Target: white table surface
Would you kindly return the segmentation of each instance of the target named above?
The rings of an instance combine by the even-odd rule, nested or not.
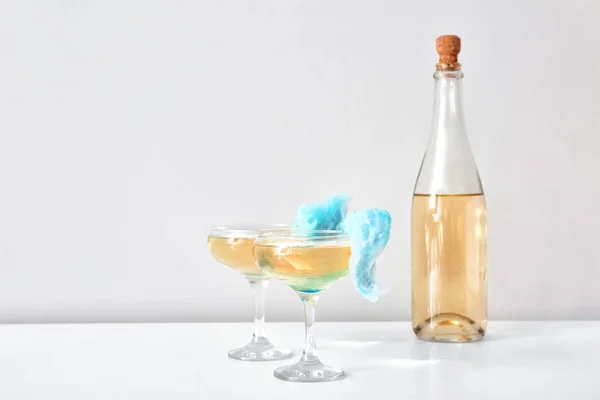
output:
[[[247,341],[252,324],[91,324],[69,325],[0,325],[0,400],[40,399],[79,400],[90,399],[209,399],[232,398],[289,400],[294,399],[394,399],[507,400],[535,398],[546,399],[565,399],[567,395],[576,395],[580,399],[600,399],[600,322],[492,322],[484,342],[458,345],[425,343],[414,338],[408,322],[372,323],[325,323],[317,321],[316,330],[319,353],[323,361],[343,367],[347,373],[346,379],[337,382],[302,384],[278,381],[272,375],[273,368],[289,361],[262,363],[241,362],[228,359],[226,350]],[[266,328],[273,342],[291,347],[298,353],[303,341],[303,325],[299,323],[269,323]]]

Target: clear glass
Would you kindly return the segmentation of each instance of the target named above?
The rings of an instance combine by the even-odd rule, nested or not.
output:
[[[284,381],[301,382],[321,382],[338,380],[345,376],[343,369],[323,364],[317,355],[314,333],[315,309],[321,293],[335,281],[348,274],[348,264],[351,253],[349,239],[346,234],[338,231],[309,231],[287,230],[289,231],[269,232],[260,233],[255,242],[255,253],[256,263],[266,275],[277,278],[292,288],[299,296],[304,306],[305,322],[305,346],[300,360],[294,364],[277,368],[274,372],[275,377]]]
[[[459,70],[451,71],[439,71],[435,73],[435,95],[433,119],[430,138],[416,182],[412,204],[411,233],[412,277],[412,326],[417,337],[427,340],[446,342],[467,342],[482,339],[487,327],[487,215],[483,189],[467,136],[462,107],[461,82],[464,74]]]
[[[253,251],[254,242],[260,231],[275,231],[287,228],[283,225],[263,226],[251,226],[213,227],[208,238],[208,245],[213,257],[223,264],[236,270],[245,276],[249,283],[254,296],[255,306],[255,316],[254,331],[250,343],[240,348],[233,349],[228,353],[230,358],[243,361],[271,361],[289,358],[294,354],[289,350],[276,347],[268,340],[265,331],[265,302],[266,290],[270,279],[256,266]]]

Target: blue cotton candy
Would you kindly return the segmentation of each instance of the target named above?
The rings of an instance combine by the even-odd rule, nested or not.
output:
[[[355,287],[363,297],[372,302],[376,302],[383,293],[376,283],[375,278],[376,264],[375,262],[384,249],[389,239],[391,227],[391,216],[387,211],[375,208],[356,211],[349,215],[346,219],[344,224],[350,238],[351,251],[351,255],[349,263],[349,270]]]
[[[331,197],[324,203],[305,204],[299,207],[294,222],[294,226],[299,229],[306,230],[342,230],[344,221],[348,208],[348,204],[350,200],[350,196],[344,195],[336,195]]]
[[[364,297],[372,302],[376,301],[385,293],[377,286],[375,278],[376,264],[375,262],[384,249],[388,242],[391,228],[391,216],[387,211],[380,209],[367,209],[355,211],[346,217],[350,197],[346,195],[337,195],[331,197],[324,203],[306,204],[299,207],[294,222],[296,228],[304,230],[338,230],[347,232],[350,240],[351,252],[349,263],[349,271],[356,290]]]

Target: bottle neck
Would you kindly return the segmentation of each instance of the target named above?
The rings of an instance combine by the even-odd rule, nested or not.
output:
[[[462,82],[463,74],[460,70],[446,71],[437,70],[434,75],[435,82],[434,107],[433,113],[432,134],[438,134],[443,133],[461,135],[466,135],[463,112],[462,101]],[[455,129],[448,129],[450,127]]]
[[[483,192],[474,159],[471,151],[464,121],[461,84],[463,75],[460,70],[444,71],[439,70],[434,74],[435,82],[435,98],[430,138],[415,187],[415,194],[478,194]]]

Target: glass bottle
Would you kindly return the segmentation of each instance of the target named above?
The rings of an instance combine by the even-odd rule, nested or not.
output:
[[[416,182],[412,204],[411,228],[412,284],[412,326],[417,337],[427,340],[445,342],[468,342],[478,340],[484,336],[487,326],[487,272],[486,240],[487,232],[486,209],[483,190],[467,137],[462,108],[461,84],[463,76],[457,57],[461,46],[460,38],[452,35],[438,37],[435,44],[440,58],[434,75],[435,83],[435,99],[430,138]]]

